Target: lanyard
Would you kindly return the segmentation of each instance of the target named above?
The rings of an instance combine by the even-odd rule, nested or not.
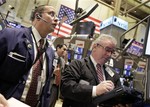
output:
[[[43,47],[42,52],[39,53],[37,50],[37,54],[35,60],[33,64],[34,65],[38,59],[39,59],[41,67],[41,71],[43,68],[43,64],[41,60],[40,59],[41,56],[44,57],[42,56],[45,51],[46,53],[46,47],[44,45],[44,49]],[[34,32],[31,32],[34,40],[35,41],[36,49],[38,49],[38,47],[37,42],[33,33]]]

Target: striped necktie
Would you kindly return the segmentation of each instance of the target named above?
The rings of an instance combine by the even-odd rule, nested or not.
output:
[[[42,47],[43,47],[44,41],[42,38],[39,42],[40,45],[39,46],[37,51],[38,51],[37,55],[38,59],[36,61],[33,66],[32,78],[30,79],[32,79],[31,82],[27,95],[26,100],[25,102],[32,107],[35,107],[37,103],[38,99],[38,94],[36,94],[38,81],[38,77],[41,75],[43,60]]]
[[[99,64],[96,65],[97,69],[97,74],[99,82],[105,81],[104,80],[103,73],[102,72],[101,65]]]

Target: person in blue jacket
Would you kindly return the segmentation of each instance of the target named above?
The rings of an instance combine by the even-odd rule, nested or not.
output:
[[[53,32],[58,22],[55,11],[54,7],[47,5],[41,5],[36,8],[33,12],[31,19],[32,23],[32,26],[28,28],[27,27],[21,28],[6,28],[0,31],[0,93],[7,99],[13,97],[25,103],[26,103],[32,107],[46,107],[49,105],[50,91],[50,78],[53,71],[53,66],[54,52],[50,45],[49,44],[46,39],[46,37],[49,33]],[[40,39],[41,41],[42,39],[44,43],[42,47],[43,52],[42,53],[42,61],[40,61],[41,66],[40,73],[39,77],[37,81],[38,85],[35,89],[37,91],[33,93],[37,96],[38,96],[36,100],[32,98],[33,94],[29,99],[30,103],[27,102],[26,99],[28,95],[29,90],[32,85],[31,86],[32,80],[32,75],[34,75],[33,68],[34,64],[36,63],[39,58],[38,49]]]

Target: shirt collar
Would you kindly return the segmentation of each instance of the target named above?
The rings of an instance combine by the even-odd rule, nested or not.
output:
[[[94,59],[92,55],[90,55],[91,60],[94,65],[95,68],[97,68],[96,65],[98,64]],[[101,66],[103,66],[102,64]]]
[[[55,52],[55,58],[58,59],[59,57],[56,51]]]
[[[37,43],[38,45],[39,40],[42,39],[39,33],[35,27],[33,25],[32,28],[33,36],[34,36]],[[42,38],[44,39],[44,46],[46,42],[46,38]],[[36,36],[35,37],[35,35],[36,35]]]
[[[91,60],[94,65],[95,69],[97,64],[92,55],[90,55]]]

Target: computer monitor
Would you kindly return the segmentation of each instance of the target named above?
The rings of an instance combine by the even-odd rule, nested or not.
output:
[[[74,59],[82,59],[82,55],[80,54],[74,54]]]
[[[128,49],[135,39],[133,39],[133,38],[129,40],[125,46],[124,45],[123,52],[124,52]]]
[[[72,51],[69,50],[67,51],[68,55],[68,61],[70,64],[72,57],[71,59],[72,56],[71,55]]]
[[[79,47],[78,46],[75,50],[75,53],[78,54],[83,54],[83,48]]]
[[[95,30],[95,26],[94,22],[90,21],[86,22],[78,22],[74,27],[76,28],[72,29],[72,30],[71,34],[75,34],[74,33],[78,35],[84,35],[82,36],[88,35],[89,38],[92,38]]]
[[[83,48],[79,47],[78,46],[75,50],[74,57],[74,59],[81,59],[83,54]]]
[[[138,72],[144,72],[145,69],[142,67],[137,67],[136,70]]]
[[[124,69],[123,74],[125,77],[129,77],[131,74],[132,65],[124,65]]]
[[[145,34],[144,47],[144,51],[143,55],[148,56],[150,56],[150,17],[149,17],[146,29],[146,34],[145,32],[146,36]]]
[[[135,41],[133,41],[131,45],[127,48],[126,52],[135,56],[136,56],[140,57],[143,53],[143,44],[139,42]]]
[[[149,59],[150,53],[150,18],[149,16],[148,21],[145,35],[144,46],[144,51],[143,55],[147,56],[147,64],[146,73],[147,71],[146,78],[146,86],[145,84],[146,88],[146,102],[150,104],[150,57]]]

